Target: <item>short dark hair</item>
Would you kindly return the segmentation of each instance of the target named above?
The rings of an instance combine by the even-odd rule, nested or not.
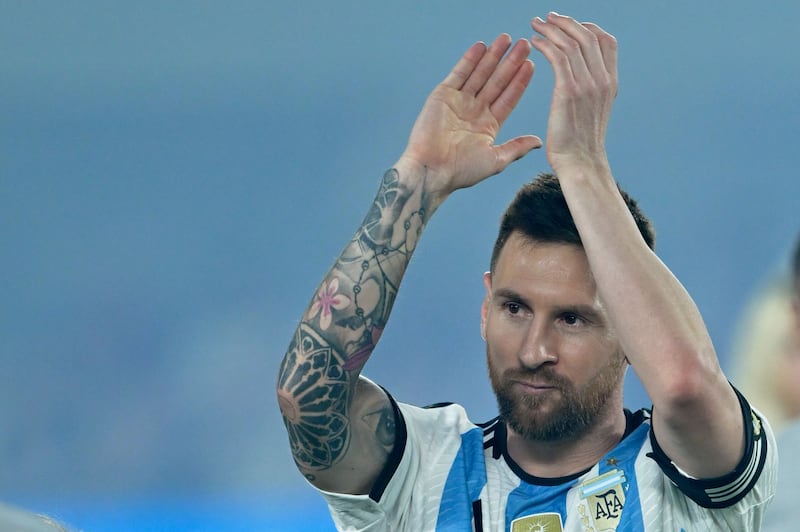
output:
[[[493,248],[490,265],[490,271],[494,271],[500,253],[506,242],[513,232],[518,231],[532,240],[543,242],[572,244],[583,248],[581,239],[565,199],[559,182],[556,176],[550,173],[543,173],[532,181],[522,186],[501,217],[499,232]],[[640,209],[636,201],[632,198],[618,185],[619,190],[643,238],[650,249],[655,249],[655,234],[651,222]]]

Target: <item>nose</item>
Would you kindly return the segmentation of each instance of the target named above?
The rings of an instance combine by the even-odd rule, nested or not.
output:
[[[552,329],[551,325],[544,320],[537,317],[530,322],[529,326],[520,348],[518,357],[522,366],[528,369],[535,369],[545,363],[554,363],[558,361],[557,350],[557,333]]]

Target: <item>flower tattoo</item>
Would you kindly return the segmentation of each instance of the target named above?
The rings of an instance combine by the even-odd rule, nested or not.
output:
[[[319,314],[319,325],[322,330],[327,330],[332,322],[332,309],[340,310],[348,307],[351,303],[351,298],[341,293],[337,293],[339,288],[339,282],[338,278],[332,278],[329,283],[323,282],[315,299],[308,312],[308,320],[312,319]]]

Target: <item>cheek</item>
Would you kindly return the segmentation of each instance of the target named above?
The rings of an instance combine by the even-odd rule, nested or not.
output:
[[[614,358],[619,356],[620,348],[617,342],[603,337],[583,335],[575,337],[566,338],[560,343],[559,364],[569,368],[572,374],[576,375],[576,384],[581,384],[587,382],[610,365]]]
[[[495,366],[510,366],[517,355],[521,346],[520,335],[515,333],[512,328],[500,326],[490,320],[487,323],[485,331],[485,338],[487,349],[487,354],[491,359]]]
[[[489,327],[486,331],[486,339],[487,350],[491,355],[493,359],[501,359],[509,357],[514,353],[513,342],[508,335],[500,333],[495,329]]]

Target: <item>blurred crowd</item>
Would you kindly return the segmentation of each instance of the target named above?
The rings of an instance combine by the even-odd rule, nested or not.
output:
[[[733,382],[767,418],[777,434],[779,458],[778,484],[775,497],[767,513],[763,526],[766,531],[795,531],[800,514],[796,503],[800,498],[800,458],[795,451],[800,447],[800,234],[783,268],[771,278],[767,279],[756,293],[743,313],[734,344],[733,361]]]

